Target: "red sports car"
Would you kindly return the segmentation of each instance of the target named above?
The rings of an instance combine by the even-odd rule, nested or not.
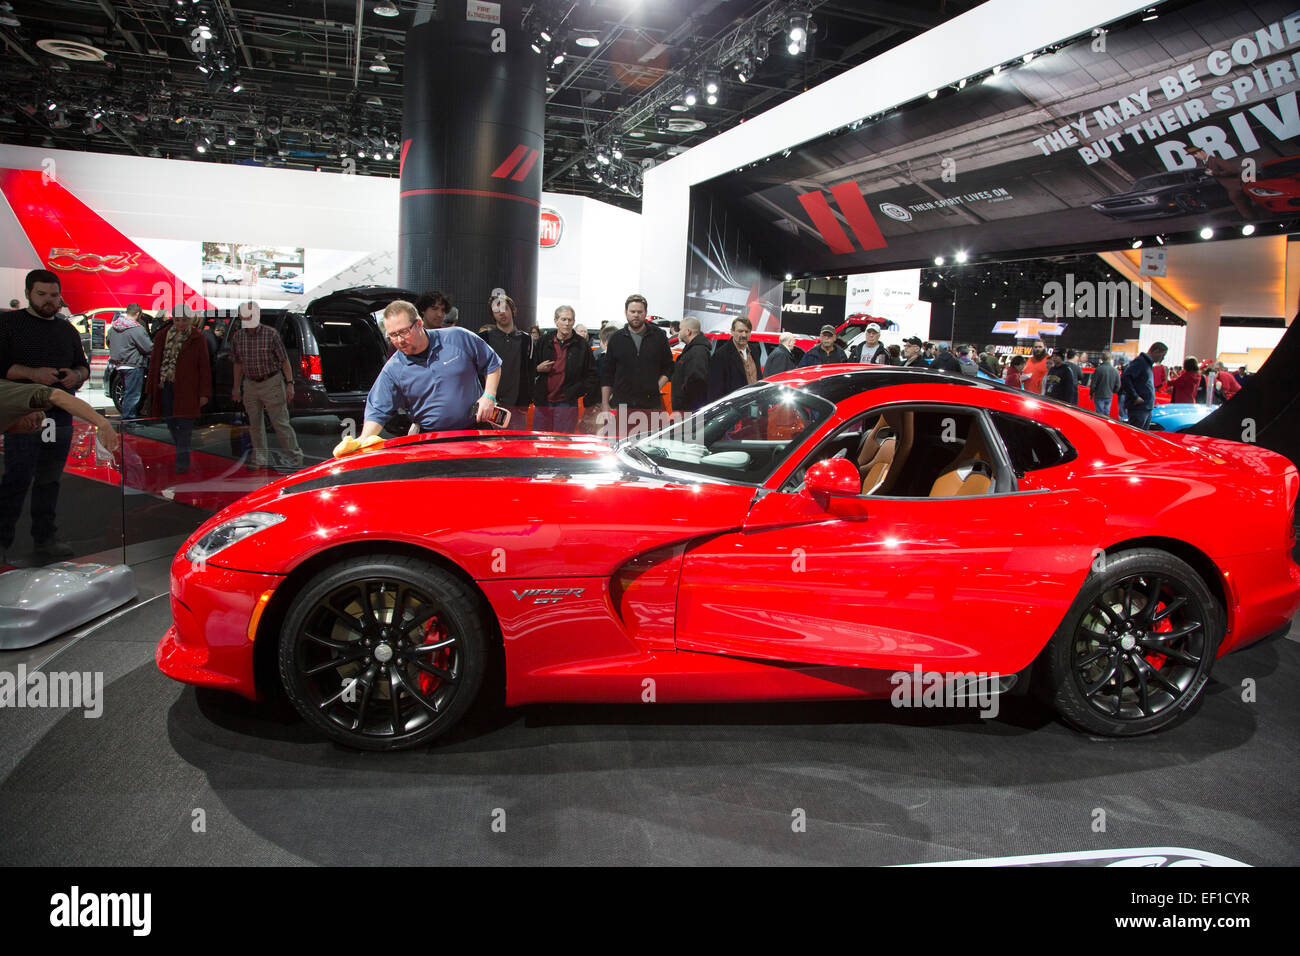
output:
[[[978,675],[1001,691],[1026,682],[1068,722],[1088,732],[1128,737],[1161,728],[1182,716],[1202,693],[1215,658],[1287,626],[1300,605],[1300,569],[1291,559],[1298,470],[1283,457],[1254,446],[1181,435],[1155,435],[989,381],[910,369],[820,365],[742,389],[668,429],[613,446],[595,437],[512,433],[444,433],[409,437],[287,477],[215,515],[184,544],[171,567],[173,624],[156,650],[159,668],[177,680],[259,697],[282,685],[306,721],[347,746],[383,750],[424,743],[453,727],[482,688],[489,658],[503,657],[506,703],[802,700],[891,696],[900,673],[924,672],[954,683]]]

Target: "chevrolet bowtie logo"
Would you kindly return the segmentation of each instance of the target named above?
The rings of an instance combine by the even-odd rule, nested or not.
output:
[[[992,329],[993,333],[1013,334],[1018,338],[1036,338],[1043,335],[1057,336],[1064,334],[1066,323],[1049,322],[1034,318],[1022,318],[1015,321],[1001,321],[996,323]]]

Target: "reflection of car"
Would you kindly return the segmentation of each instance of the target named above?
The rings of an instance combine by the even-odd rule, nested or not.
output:
[[[288,279],[298,277],[301,273],[301,269],[286,267],[280,267],[264,273],[264,278],[277,279]]]
[[[413,296],[406,290],[374,287],[342,290],[312,301],[302,313],[276,309],[261,309],[261,322],[279,332],[294,373],[293,414],[354,412],[364,406],[366,395],[388,356],[385,339],[371,316],[395,300]],[[218,351],[213,360],[213,397],[205,410],[218,413],[236,410],[230,394],[233,386],[233,359],[228,345],[239,324],[238,316],[231,311],[201,314],[205,324],[217,322],[223,330]],[[120,411],[124,381],[122,374],[113,374],[108,392]]]
[[[202,265],[202,281],[207,282],[214,282],[218,284],[239,283],[244,280],[244,272],[240,269],[223,263],[209,262]]]
[[[658,703],[888,697],[914,672],[950,695],[1006,690],[1026,684],[1086,732],[1132,737],[1178,720],[1203,692],[1215,657],[1283,628],[1300,606],[1300,568],[1291,561],[1293,505],[1300,481],[1290,461],[1256,446],[1178,435],[1154,435],[993,383],[917,370],[819,366],[744,388],[659,432],[614,447],[596,437],[464,432],[404,437],[272,483],[210,519],[185,542],[171,566],[173,624],[156,649],[159,668],[179,680],[259,697],[281,686],[312,727],[350,746],[386,750],[423,743],[453,728],[481,689],[490,660],[501,659],[507,703],[640,701],[652,681]],[[490,508],[446,504],[491,501]]]
[[[1144,177],[1136,181],[1131,189],[1091,204],[1092,209],[1116,220],[1141,220],[1181,216],[1228,206],[1231,202],[1225,189],[1214,179],[1201,170],[1162,173]]]
[[[1149,431],[1181,432],[1198,422],[1214,410],[1214,406],[1201,404],[1168,402],[1164,404],[1158,403],[1152,408]]]
[[[283,291],[291,293],[299,294],[303,293],[304,289],[303,281],[299,278],[292,278],[281,281],[281,287]]]
[[[108,347],[106,342],[107,330],[114,320],[125,313],[125,308],[115,307],[104,307],[70,315],[68,319],[78,331],[81,336],[83,348],[89,358],[91,350],[104,350]]]
[[[1253,203],[1271,212],[1286,212],[1300,207],[1300,155],[1273,160],[1262,164],[1258,169],[1256,181],[1245,185],[1245,190]]]

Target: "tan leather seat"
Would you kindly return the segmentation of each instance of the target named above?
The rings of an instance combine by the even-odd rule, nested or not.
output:
[[[971,422],[969,435],[961,451],[956,458],[933,483],[929,497],[951,497],[987,494],[993,488],[994,472],[990,456],[984,441],[982,431],[976,422]]]
[[[859,472],[863,479],[861,494],[882,493],[892,476],[896,476],[898,469],[911,446],[914,422],[913,413],[892,411],[883,413],[863,441],[858,457]]]

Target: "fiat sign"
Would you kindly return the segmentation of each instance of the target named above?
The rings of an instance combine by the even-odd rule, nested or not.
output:
[[[563,230],[564,222],[559,213],[551,207],[542,207],[540,215],[540,248],[553,248],[559,244]]]

